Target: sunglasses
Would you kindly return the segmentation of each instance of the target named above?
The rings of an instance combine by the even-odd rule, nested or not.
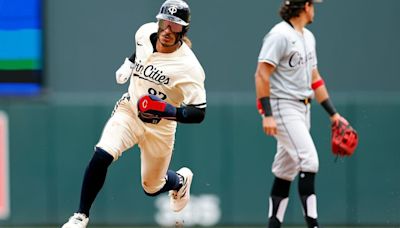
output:
[[[183,31],[183,26],[179,24],[169,21],[160,19],[158,22],[159,26],[160,29],[163,30],[167,29],[169,27],[172,32],[178,33]]]

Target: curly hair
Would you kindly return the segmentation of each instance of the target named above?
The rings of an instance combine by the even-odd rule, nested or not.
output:
[[[287,21],[294,17],[298,17],[300,14],[304,9],[305,5],[307,2],[311,4],[313,4],[313,0],[306,0],[302,2],[301,1],[297,2],[292,2],[289,0],[288,1],[284,1],[284,3],[280,9],[279,13],[282,19],[286,21]]]
[[[182,41],[186,43],[188,47],[189,46],[191,49],[192,47],[192,43],[188,36],[186,36],[186,35],[182,37]]]

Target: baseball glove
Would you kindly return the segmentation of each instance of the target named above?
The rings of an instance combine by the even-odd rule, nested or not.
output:
[[[346,119],[342,118],[341,118],[333,123],[332,124],[332,139],[331,137],[332,150],[333,154],[337,156],[351,156],[354,152],[357,147],[358,143],[358,135],[356,131],[352,128]]]

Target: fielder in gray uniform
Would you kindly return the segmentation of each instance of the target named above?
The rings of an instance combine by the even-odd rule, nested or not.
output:
[[[190,9],[186,2],[179,0],[168,0],[163,3],[157,16],[158,21],[145,24],[139,28],[135,35],[136,50],[130,58],[126,58],[123,64],[116,72],[116,82],[122,84],[130,80],[128,92],[118,101],[110,118],[105,126],[101,137],[95,148],[93,156],[86,169],[83,180],[79,208],[62,228],[85,228],[88,223],[91,206],[104,183],[108,168],[112,162],[117,160],[124,152],[136,145],[140,147],[141,157],[141,175],[143,191],[149,196],[154,196],[169,191],[171,210],[177,212],[182,210],[187,204],[190,198],[190,190],[193,174],[189,168],[183,167],[177,171],[169,170],[175,139],[177,123],[201,123],[205,117],[206,95],[204,85],[205,75],[202,67],[191,49],[191,44],[186,35],[189,28],[190,18]]]
[[[313,22],[314,18],[314,4],[322,0],[284,0],[280,12],[283,21],[274,26],[265,37],[259,56],[255,78],[258,110],[262,116],[262,126],[266,134],[275,137],[277,141],[277,150],[272,167],[272,171],[275,176],[269,199],[269,228],[275,228],[281,226],[288,203],[291,182],[299,175],[298,189],[306,222],[310,228],[319,227],[317,219],[317,199],[314,186],[315,176],[318,171],[319,163],[317,151],[310,133],[310,102],[313,97],[320,103],[329,114],[332,122],[343,118],[337,112],[329,97],[326,87],[317,67],[316,44],[314,36],[305,26]]]

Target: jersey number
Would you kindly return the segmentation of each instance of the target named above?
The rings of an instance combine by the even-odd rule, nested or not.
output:
[[[150,88],[149,87],[148,92],[149,94],[154,95],[159,97],[163,100],[165,100],[167,98],[166,94],[163,93],[159,91],[154,90],[156,89]]]

